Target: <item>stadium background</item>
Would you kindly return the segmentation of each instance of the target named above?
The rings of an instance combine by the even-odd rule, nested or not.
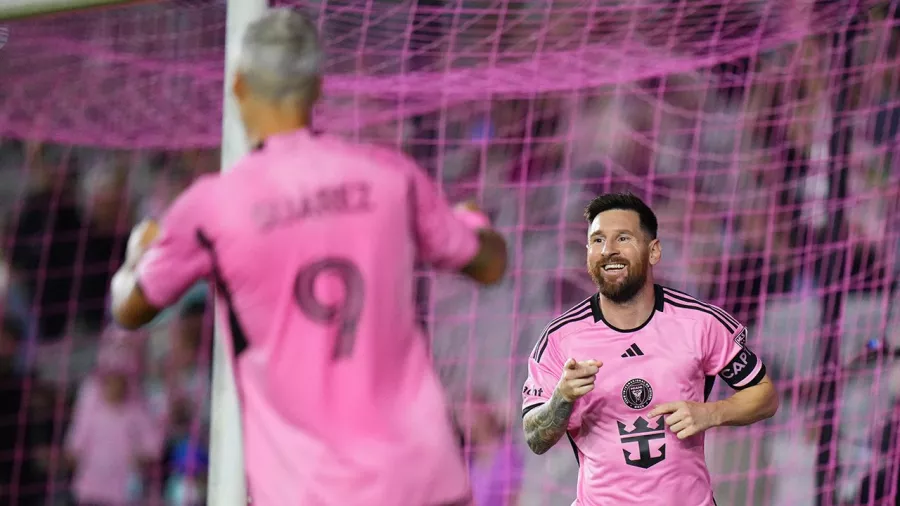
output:
[[[716,430],[707,435],[709,464],[722,505],[895,504],[877,501],[868,479],[880,474],[890,502],[898,497],[900,370],[883,349],[900,345],[897,281],[900,264],[900,170],[897,159],[900,94],[898,2],[718,0],[688,1],[650,0],[425,0],[417,2],[336,0],[304,3],[319,18],[330,54],[325,102],[316,126],[352,138],[398,146],[412,155],[438,179],[451,199],[478,198],[511,244],[511,271],[501,286],[479,291],[455,277],[422,273],[419,300],[439,370],[449,390],[466,448],[499,448],[476,454],[511,462],[493,486],[509,489],[521,505],[568,504],[574,495],[576,465],[569,446],[561,445],[543,457],[530,456],[521,440],[519,397],[528,353],[548,320],[593,290],[584,266],[583,204],[600,191],[631,190],[646,198],[658,213],[665,258],[657,271],[662,282],[722,306],[750,326],[752,346],[766,361],[783,397],[777,417],[750,428]],[[16,369],[3,374],[0,503],[65,504],[69,484],[65,453],[67,433],[99,351],[127,339],[142,361],[139,379],[151,422],[170,448],[187,441],[203,446],[208,426],[207,381],[211,320],[201,285],[177,308],[141,336],[124,336],[107,326],[106,290],[133,222],[160,213],[198,173],[218,170],[225,16],[222,1],[176,0],[6,23],[7,43],[0,51],[0,224],[0,295],[4,356],[15,352]],[[203,477],[173,456],[148,468],[142,493],[151,505],[175,479]],[[472,472],[487,476],[483,459]]]

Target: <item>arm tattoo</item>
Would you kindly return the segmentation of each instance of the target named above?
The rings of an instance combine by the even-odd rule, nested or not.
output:
[[[569,418],[573,411],[574,403],[565,400],[555,391],[550,401],[528,413],[523,421],[523,425],[527,443],[533,452],[540,455],[549,450],[566,432]]]

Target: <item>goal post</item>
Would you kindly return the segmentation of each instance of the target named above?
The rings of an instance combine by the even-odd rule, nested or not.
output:
[[[213,355],[213,366],[211,398],[210,455],[207,491],[207,504],[211,506],[244,506],[248,504],[245,477],[240,410],[234,372],[225,341],[227,335],[222,326],[227,317],[217,308]],[[261,16],[268,6],[267,0],[227,0],[226,34],[221,153],[221,171],[228,171],[247,151],[248,146],[236,103],[230,89],[243,35],[249,23]]]

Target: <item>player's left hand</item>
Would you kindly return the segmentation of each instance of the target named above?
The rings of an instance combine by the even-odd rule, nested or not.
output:
[[[134,227],[128,241],[126,251],[126,265],[134,269],[140,260],[146,252],[152,242],[155,240],[159,233],[159,225],[154,220],[145,220]]]
[[[668,414],[664,422],[675,435],[682,440],[700,433],[714,426],[714,415],[712,406],[708,403],[685,401],[666,403],[657,406],[649,413],[648,418],[652,419],[658,416]]]

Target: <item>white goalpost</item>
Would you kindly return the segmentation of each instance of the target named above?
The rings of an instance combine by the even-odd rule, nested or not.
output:
[[[226,335],[222,326],[228,317],[217,312],[213,352],[211,399],[210,460],[208,473],[207,502],[208,506],[244,506],[248,503],[245,478],[240,411],[234,373],[225,343]],[[228,171],[247,151],[248,145],[237,107],[230,89],[243,35],[249,23],[261,16],[268,6],[267,0],[227,0],[226,29],[226,51],[221,149],[221,171]]]

